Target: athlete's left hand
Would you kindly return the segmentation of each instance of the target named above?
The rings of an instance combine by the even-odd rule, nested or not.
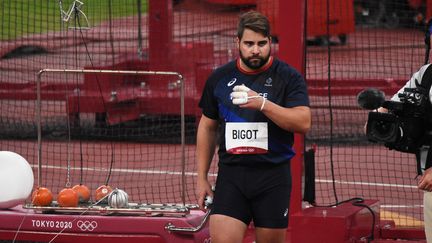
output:
[[[418,183],[418,188],[422,190],[428,191],[432,191],[432,168],[427,168],[429,169],[425,170]]]

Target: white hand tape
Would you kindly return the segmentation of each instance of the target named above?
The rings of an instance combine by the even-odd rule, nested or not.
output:
[[[246,92],[250,91],[250,88],[249,88],[243,84],[241,85],[236,85],[233,89],[233,91],[242,92]]]
[[[236,105],[246,104],[248,102],[248,98],[246,97],[242,98],[236,98],[232,99],[232,102],[235,106]]]
[[[231,96],[232,102],[235,106],[236,105],[246,104],[248,100],[248,95],[247,93],[250,89],[243,84],[241,85],[236,85],[233,89],[233,91],[230,96]]]
[[[247,92],[245,92],[235,91],[230,94],[232,101],[232,102],[234,105],[238,105],[247,103],[248,99],[248,95]]]
[[[231,96],[232,99],[237,98],[246,98],[248,97],[248,93],[246,92],[242,92],[234,91],[236,92],[231,92],[230,96]]]

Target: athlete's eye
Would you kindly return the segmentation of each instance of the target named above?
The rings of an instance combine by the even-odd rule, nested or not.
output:
[[[262,47],[266,45],[267,45],[268,41],[259,41],[258,44],[261,48]]]
[[[254,44],[254,42],[250,41],[245,41],[244,44],[248,47],[252,47]]]

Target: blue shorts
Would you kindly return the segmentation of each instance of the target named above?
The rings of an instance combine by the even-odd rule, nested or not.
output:
[[[211,214],[220,214],[232,217],[242,221],[248,226],[252,219],[256,227],[271,228],[287,228],[289,215],[288,213],[291,189],[291,175],[289,162],[282,164],[268,164],[251,167],[240,165],[229,165],[219,164],[219,168]]]

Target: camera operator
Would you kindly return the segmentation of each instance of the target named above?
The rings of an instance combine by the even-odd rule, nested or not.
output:
[[[432,140],[421,146],[416,154],[419,178],[418,183],[418,188],[424,191],[424,196],[423,200],[424,206],[424,225],[427,242],[432,243],[432,166],[432,151],[427,144],[431,144]],[[415,92],[420,92],[426,100],[427,111],[422,115],[429,116],[430,114],[430,109],[432,106],[432,89],[429,87],[432,82],[432,64],[426,64],[413,74],[411,78],[407,82],[391,99],[391,101],[400,102],[406,97],[407,91],[415,90]],[[380,112],[388,112],[390,111],[382,106],[375,111]],[[430,117],[425,117],[425,119],[430,119]],[[367,123],[364,129],[366,133],[366,129]]]
[[[421,173],[418,182],[418,188],[424,191],[424,196],[423,200],[424,206],[424,225],[426,236],[427,242],[432,242],[432,169],[429,164],[427,166],[426,163],[428,152],[428,148],[424,146],[420,149],[420,153],[416,155],[420,165],[420,169],[419,173]],[[427,78],[431,78],[432,67],[431,64],[426,64],[413,74],[411,78],[392,98],[393,101],[399,101],[399,97],[398,94],[400,94],[407,88],[416,88],[420,80],[424,84]],[[429,89],[429,101],[431,101],[431,89]]]

